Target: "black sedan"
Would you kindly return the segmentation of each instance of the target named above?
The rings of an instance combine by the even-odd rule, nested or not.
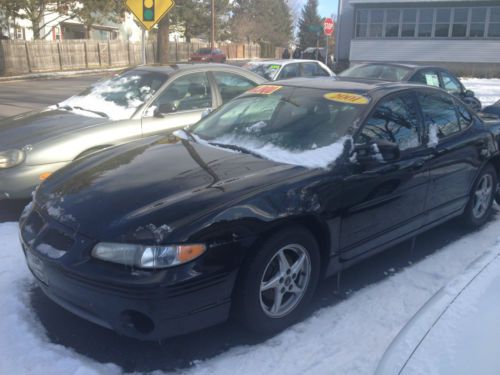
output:
[[[275,332],[298,320],[307,308],[319,280],[458,215],[472,228],[484,224],[490,216],[500,162],[499,143],[500,123],[485,123],[456,98],[439,89],[420,85],[296,79],[256,87],[185,130],[177,130],[175,139],[155,137],[119,146],[82,159],[52,175],[38,189],[33,202],[20,219],[21,239],[29,267],[46,295],[73,313],[125,335],[143,339],[153,339],[186,333],[224,321],[232,314],[255,331]]]
[[[440,87],[451,94],[460,98],[476,112],[480,111],[482,107],[481,102],[475,96],[474,92],[466,89],[457,77],[452,73],[446,69],[433,66],[423,66],[407,64],[389,63],[367,63],[353,66],[339,74],[338,77],[351,78],[376,79],[394,82],[410,82],[419,83],[431,86]]]

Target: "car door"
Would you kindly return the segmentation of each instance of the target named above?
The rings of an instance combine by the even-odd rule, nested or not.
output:
[[[183,75],[176,78],[167,86],[149,106],[145,112],[142,121],[142,130],[143,136],[145,136],[163,133],[169,130],[178,128],[193,124],[200,120],[205,111],[214,109],[216,105],[214,90],[205,72],[196,72]]]
[[[432,91],[420,91],[417,95],[424,121],[429,156],[430,186],[426,206],[427,215],[426,222],[431,223],[449,215],[455,214],[464,208],[467,203],[471,186],[478,170],[482,163],[482,155],[487,149],[487,142],[480,133],[476,134],[467,131],[476,119],[464,105],[449,95],[434,90]]]
[[[422,126],[415,95],[410,91],[404,91],[383,99],[378,103],[354,138],[355,145],[370,146],[374,143],[387,142],[399,145],[400,155],[392,160],[383,160],[379,155],[371,160],[361,160],[356,157],[347,164],[342,197],[344,207],[341,220],[340,248],[343,260],[351,259],[368,251],[382,248],[391,242],[420,228],[423,222],[424,207],[429,181],[426,163],[425,147],[422,142]]]
[[[213,71],[211,74],[213,75],[221,100],[221,105],[229,101],[239,95],[257,86],[257,84],[249,79],[241,75],[231,72]]]

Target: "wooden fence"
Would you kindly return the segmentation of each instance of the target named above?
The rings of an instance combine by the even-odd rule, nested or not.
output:
[[[0,41],[0,75],[16,75],[20,74],[105,68],[134,66],[141,63],[141,44],[137,43],[118,41],[70,40],[61,42],[45,41]],[[228,59],[248,59],[260,57],[260,46],[251,44],[235,44],[222,45],[218,47],[226,53]],[[170,42],[169,47],[169,62],[175,63],[188,61],[190,55],[199,48],[208,47],[204,43],[178,43]],[[148,64],[156,63],[156,45],[152,42],[148,42],[146,48],[146,59]]]

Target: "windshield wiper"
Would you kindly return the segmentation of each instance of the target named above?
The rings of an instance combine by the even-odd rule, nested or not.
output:
[[[75,109],[81,110],[89,112],[94,113],[102,117],[109,118],[109,117],[106,113],[97,111],[90,110],[79,106],[72,107],[68,105],[61,106],[60,104],[56,104],[57,108],[61,108],[62,109],[71,111]]]
[[[229,144],[225,144],[213,142],[209,142],[209,144],[214,146],[228,149],[244,153],[252,155],[259,158],[262,158],[262,156],[252,151],[240,146]]]
[[[89,112],[96,114],[102,117],[109,118],[109,117],[106,113],[98,111],[96,111],[84,108],[79,106],[78,106],[73,107],[73,108]]]

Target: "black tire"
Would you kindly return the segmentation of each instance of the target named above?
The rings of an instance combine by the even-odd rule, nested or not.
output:
[[[248,328],[259,333],[272,333],[280,331],[298,320],[302,317],[314,294],[319,279],[320,269],[320,256],[317,243],[313,235],[303,227],[297,226],[292,226],[277,233],[266,239],[254,255],[246,261],[242,268],[233,294],[234,298],[233,313],[234,317],[241,322]],[[295,280],[292,273],[278,288],[262,292],[261,284],[272,266],[276,270],[275,263],[280,261],[275,259],[282,250],[287,257],[291,265],[290,270],[292,270],[294,264],[299,264],[293,262],[293,250],[287,251],[287,247],[305,250],[310,262],[310,270],[307,284],[305,281],[307,273],[301,269]],[[291,298],[296,298],[296,303],[291,310],[282,316],[270,317],[271,311],[267,310],[263,306],[267,293],[274,295],[289,286],[290,278],[294,286],[298,287],[300,283],[303,287],[301,296],[292,292],[286,292],[283,296],[284,305],[293,302]]]
[[[226,59],[222,59],[221,62],[223,64],[227,63],[226,62]]]
[[[489,219],[492,213],[493,199],[494,201],[497,185],[497,174],[495,169],[491,164],[487,164],[481,171],[478,176],[471,189],[469,201],[462,216],[462,220],[465,225],[470,228],[477,228],[485,224]],[[481,200],[477,194],[488,179],[490,181],[486,184],[491,184],[491,192],[488,194],[483,194],[484,201],[483,205],[484,209],[480,211],[475,210]]]

